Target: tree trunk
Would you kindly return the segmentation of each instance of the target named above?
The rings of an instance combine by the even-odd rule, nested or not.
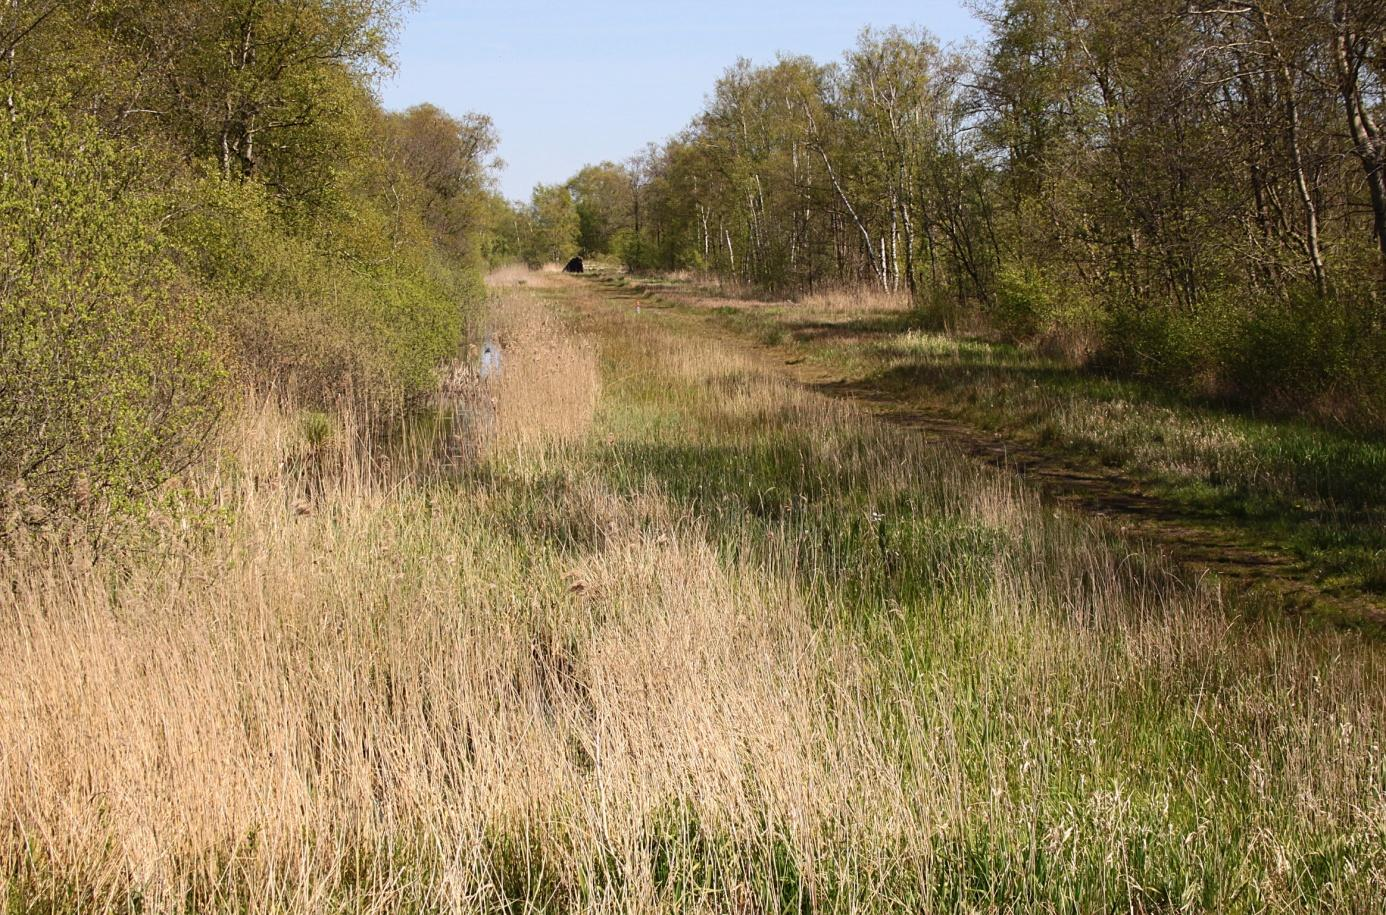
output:
[[[904,242],[906,287],[912,301],[917,298],[917,284],[915,274],[914,253],[915,241],[913,221],[908,200],[902,202],[901,210],[904,232]]]
[[[1370,194],[1376,240],[1384,262],[1386,262],[1386,175],[1378,129],[1363,100],[1360,82],[1360,72],[1363,56],[1356,46],[1359,40],[1351,21],[1347,0],[1334,0],[1334,56],[1340,90],[1355,152],[1363,167]]]
[[[1263,6],[1258,8],[1262,28],[1276,64],[1284,114],[1286,136],[1296,187],[1305,216],[1305,234],[1303,246],[1310,265],[1316,291],[1320,296],[1326,292],[1326,279],[1320,239],[1319,220],[1317,206],[1310,189],[1302,151],[1300,115],[1292,75]]]

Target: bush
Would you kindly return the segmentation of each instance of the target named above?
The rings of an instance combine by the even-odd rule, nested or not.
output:
[[[994,328],[1011,341],[1036,344],[1042,351],[1071,363],[1085,363],[1095,347],[1102,323],[1099,311],[1077,283],[1062,283],[1033,265],[1008,264],[999,269],[996,276],[995,301],[991,316]],[[954,316],[948,323],[953,326],[960,324],[960,317]]]
[[[1386,329],[1369,298],[1356,303],[1301,287],[1284,300],[1244,292],[1240,297],[1210,298],[1191,311],[1155,306],[1140,308],[1125,304],[1112,308],[1097,364],[1106,370],[1151,381],[1177,391],[1289,414],[1304,414],[1366,430],[1381,428],[1386,397]]]
[[[22,109],[16,118],[0,118],[0,330],[0,526],[4,530],[65,519],[109,517],[135,512],[148,494],[195,458],[217,416],[223,366],[200,300],[168,259],[159,227],[164,210],[159,199],[135,192],[141,169],[139,158],[101,138],[92,126],[49,113]]]
[[[612,253],[628,270],[635,271],[650,269],[656,260],[656,252],[639,234],[628,228],[623,228],[614,233],[611,240]]]
[[[1210,351],[1208,335],[1200,329],[1201,322],[1194,316],[1179,313],[1167,308],[1124,301],[1113,306],[1108,315],[1102,336],[1102,345],[1094,360],[1095,365],[1104,370],[1186,391],[1208,383],[1209,355]]]
[[[1229,385],[1239,399],[1283,410],[1321,414],[1354,425],[1373,425],[1372,408],[1379,408],[1386,395],[1382,366],[1386,356],[1386,336],[1371,308],[1329,296],[1318,296],[1310,290],[1298,290],[1286,304],[1275,303],[1248,311],[1230,341],[1225,363]]]
[[[1013,340],[1022,341],[1035,339],[1048,323],[1055,310],[1055,290],[1038,271],[1028,266],[1005,265],[997,273],[994,315],[997,329]]]
[[[432,390],[437,366],[455,353],[461,341],[464,307],[484,295],[478,272],[457,267],[425,245],[389,246],[390,227],[375,224],[381,216],[364,203],[341,224],[321,223],[297,232],[276,214],[272,194],[260,184],[208,177],[192,191],[197,207],[176,228],[180,247],[217,301],[225,326],[230,330],[247,379],[293,393],[308,405],[323,406],[347,396],[377,401],[395,401]]]

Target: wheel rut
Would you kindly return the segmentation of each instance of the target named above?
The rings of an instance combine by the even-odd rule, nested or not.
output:
[[[919,400],[864,383],[842,379],[790,346],[763,343],[708,320],[695,321],[699,332],[754,355],[760,363],[796,383],[830,397],[852,400],[880,419],[960,451],[976,461],[1013,474],[1038,491],[1047,502],[1091,517],[1137,547],[1166,554],[1191,576],[1214,575],[1229,588],[1259,597],[1268,609],[1294,615],[1311,615],[1339,625],[1386,636],[1386,605],[1369,594],[1321,585],[1302,561],[1215,515],[1198,513],[1149,491],[1149,482],[1117,469],[1044,448],[1033,442],[981,429]],[[590,273],[578,282],[627,307],[670,308],[689,315],[706,308],[684,300],[672,291]]]

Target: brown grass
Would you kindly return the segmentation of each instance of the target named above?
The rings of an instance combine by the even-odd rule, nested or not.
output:
[[[199,485],[211,517],[167,532],[157,556],[81,571],[58,561],[6,567],[0,637],[0,900],[47,900],[62,910],[291,912],[562,910],[748,912],[816,905],[853,910],[1001,910],[1007,898],[1032,900],[1029,912],[1145,898],[1131,848],[1146,848],[1170,880],[1184,865],[1158,856],[1183,847],[1190,872],[1229,840],[1228,809],[1244,815],[1241,880],[1285,909],[1303,897],[1273,862],[1300,862],[1306,834],[1370,839],[1386,810],[1386,792],[1372,780],[1385,728],[1383,661],[1351,638],[1244,628],[1207,584],[1185,585],[1170,570],[1043,506],[1013,482],[774,377],[737,352],[684,336],[659,318],[580,299],[564,284],[558,306],[537,307],[530,293],[500,292],[493,311],[507,355],[505,376],[489,393],[495,431],[453,475],[379,471],[383,458],[361,443],[340,442],[316,489],[306,490],[300,421],[265,401],[251,402],[234,437],[235,454]],[[891,523],[938,522],[922,544],[985,538],[919,574],[978,583],[909,602],[857,588],[883,559],[842,555],[834,543],[904,503],[911,510]],[[800,488],[747,487],[766,522],[738,501],[737,472],[755,472],[767,446],[790,449]],[[735,455],[706,502],[689,502],[678,453]],[[1353,867],[1323,898],[1350,906],[1382,885],[1382,858],[1354,852]],[[1192,825],[1157,818],[1186,799],[1186,778],[1213,797]],[[964,896],[968,862],[1022,884]],[[1234,763],[1193,763],[1172,737],[1210,741]],[[575,307],[603,351],[553,318]],[[969,836],[986,833],[996,845],[968,860]],[[1052,862],[1047,882],[1033,868],[1038,855]],[[1147,773],[1131,769],[1132,752],[1146,753]]]
[[[504,899],[507,864],[480,837],[533,834],[534,854],[564,861],[574,848],[608,846],[637,858],[645,824],[653,813],[684,808],[707,825],[746,826],[767,810],[807,829],[833,810],[834,796],[818,793],[847,753],[866,752],[847,721],[830,741],[817,684],[829,679],[847,688],[859,665],[847,647],[815,635],[793,590],[719,563],[694,525],[673,516],[656,493],[625,499],[583,474],[524,509],[589,525],[597,546],[578,560],[511,530],[511,493],[496,485],[450,490],[443,503],[367,472],[372,456],[343,446],[346,462],[305,512],[296,422],[266,399],[247,411],[236,436],[238,476],[220,480],[237,517],[205,554],[185,542],[160,561],[133,568],[114,586],[100,571],[81,575],[58,565],[21,570],[0,639],[0,757],[1,851],[12,893],[40,891],[85,909],[116,907],[135,887],[151,911],[177,910],[188,895],[233,896],[248,911],[320,911],[347,881],[369,887],[367,911],[393,911],[406,900],[481,910]],[[497,314],[507,355],[504,376],[492,391],[496,419],[490,454],[513,472],[537,475],[590,425],[597,383],[591,346],[568,336],[529,299],[510,299]]]
[[[860,286],[822,291],[803,296],[795,303],[812,312],[840,314],[908,312],[914,307],[908,292],[887,292],[873,286]]]

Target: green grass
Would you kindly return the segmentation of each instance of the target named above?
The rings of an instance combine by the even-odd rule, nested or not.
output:
[[[925,329],[923,316],[907,314],[828,316],[807,313],[792,304],[762,305],[727,300],[709,312],[721,327],[757,342],[789,346],[824,369],[904,402],[919,402],[983,429],[1013,436],[1074,461],[1126,470],[1134,483],[1203,522],[1232,524],[1255,539],[1295,556],[1326,586],[1386,595],[1386,442],[1299,422],[1255,415],[1182,397],[1145,384],[1101,376],[1025,348]]]
[[[177,578],[137,578],[75,610],[27,581],[9,643],[19,674],[0,672],[0,696],[53,738],[28,750],[29,793],[4,795],[36,850],[0,871],[0,912],[68,911],[81,902],[123,911],[992,913],[1189,912],[1373,912],[1386,888],[1386,660],[1373,637],[1263,614],[1037,497],[1007,475],[783,380],[772,368],[723,347],[691,313],[601,301],[575,283],[542,292],[598,353],[530,396],[495,400],[503,429],[509,404],[521,407],[527,434],[564,390],[601,381],[589,425],[552,422],[564,435],[486,449],[478,462],[355,490],[328,485],[311,515],[284,517],[283,497],[272,493],[211,562],[180,556]],[[552,366],[564,348],[542,340],[530,359],[518,329],[507,335],[507,384],[523,384],[522,367]],[[63,801],[82,811],[89,793],[115,798],[144,798],[99,818],[33,820]],[[110,656],[127,678],[85,686],[87,665]],[[202,754],[203,731],[227,720],[234,739],[212,757]],[[158,764],[123,769],[132,785],[102,780],[134,748]],[[69,794],[69,759],[92,758],[80,795]],[[291,810],[275,804],[286,781],[313,786]],[[130,646],[155,642],[161,650],[129,664]],[[86,690],[113,695],[111,718]],[[250,830],[226,833],[227,810]],[[129,846],[130,821],[150,826]]]
[[[908,867],[886,849],[832,850],[844,872],[821,874],[843,897],[818,885],[814,901],[828,911],[871,905],[853,894],[866,886],[890,887],[905,907],[923,911],[1355,911],[1381,888],[1386,849],[1380,830],[1365,820],[1309,817],[1289,785],[1308,775],[1303,750],[1346,710],[1318,707],[1322,678],[1380,674],[1373,644],[1238,612],[1195,622],[1180,618],[1188,589],[1163,568],[1015,495],[1009,520],[980,517],[975,494],[1005,485],[999,475],[945,460],[856,415],[808,423],[807,410],[765,374],[734,366],[694,384],[674,384],[658,366],[659,350],[627,325],[604,332],[605,371],[623,382],[608,388],[600,422],[611,443],[596,461],[619,488],[634,493],[653,485],[701,523],[727,563],[753,561],[771,574],[792,574],[826,626],[845,626],[871,647],[875,712],[885,724],[886,754],[901,764],[902,789],[926,807],[942,803],[955,813],[938,824],[927,858]],[[912,771],[921,734],[946,735],[954,750],[949,784],[920,783],[939,774],[927,763]],[[1374,752],[1341,800],[1382,796],[1386,770]],[[968,342],[957,349],[991,358],[1004,351]]]

